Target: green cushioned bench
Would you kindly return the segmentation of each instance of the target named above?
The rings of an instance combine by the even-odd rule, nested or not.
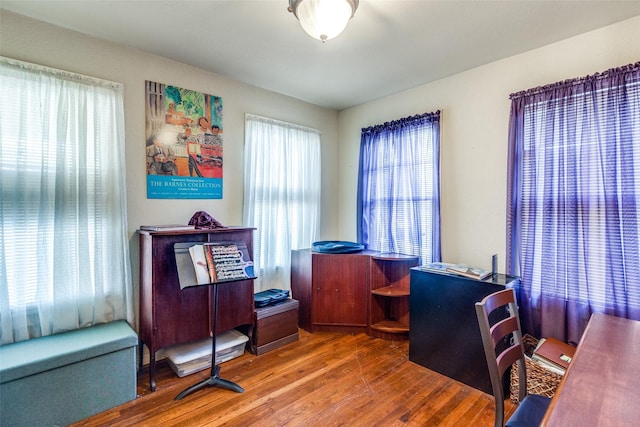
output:
[[[90,327],[16,343],[0,346],[0,426],[64,426],[136,398],[136,347],[138,343],[137,335],[124,320]]]

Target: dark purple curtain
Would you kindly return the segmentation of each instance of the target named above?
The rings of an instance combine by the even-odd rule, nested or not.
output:
[[[509,130],[507,236],[507,273],[521,277],[519,300],[523,329],[536,337],[551,336],[570,342],[578,342],[591,314],[597,311],[640,321],[640,258],[638,196],[640,192],[640,62],[598,74],[511,94],[511,113]]]
[[[414,116],[362,129],[359,165],[357,212],[357,224],[358,242],[373,250],[407,254],[419,256],[423,264],[440,260],[439,144],[440,126],[440,111]]]

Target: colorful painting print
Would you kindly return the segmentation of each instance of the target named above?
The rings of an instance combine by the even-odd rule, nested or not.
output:
[[[145,137],[147,192],[147,197],[154,199],[222,199],[223,160],[223,107],[222,98],[212,95],[160,83],[146,81],[146,133]]]

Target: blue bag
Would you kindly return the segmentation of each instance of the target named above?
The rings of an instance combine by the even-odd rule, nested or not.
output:
[[[254,294],[254,304],[256,308],[272,305],[285,300],[289,298],[289,290],[273,289],[268,290],[264,291]]]
[[[345,241],[320,241],[312,243],[312,251],[322,253],[336,254],[351,253],[359,252],[364,250],[364,245],[358,243]]]

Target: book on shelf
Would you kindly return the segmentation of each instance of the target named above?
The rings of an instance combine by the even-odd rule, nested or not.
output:
[[[454,265],[446,268],[447,272],[466,277],[478,280],[482,280],[488,277],[492,274],[491,272],[480,268],[463,265]]]
[[[564,374],[574,356],[576,349],[572,346],[556,339],[552,337],[541,338],[536,347],[531,358],[549,369],[562,375]]]
[[[195,225],[173,224],[169,224],[165,225],[144,225],[140,226],[140,230],[149,231],[174,231],[191,230],[195,230]]]
[[[218,242],[214,243],[176,243],[174,247],[178,268],[178,272],[181,289],[191,286],[202,285],[255,278],[253,264],[249,256],[248,250],[245,244],[241,242]]]

